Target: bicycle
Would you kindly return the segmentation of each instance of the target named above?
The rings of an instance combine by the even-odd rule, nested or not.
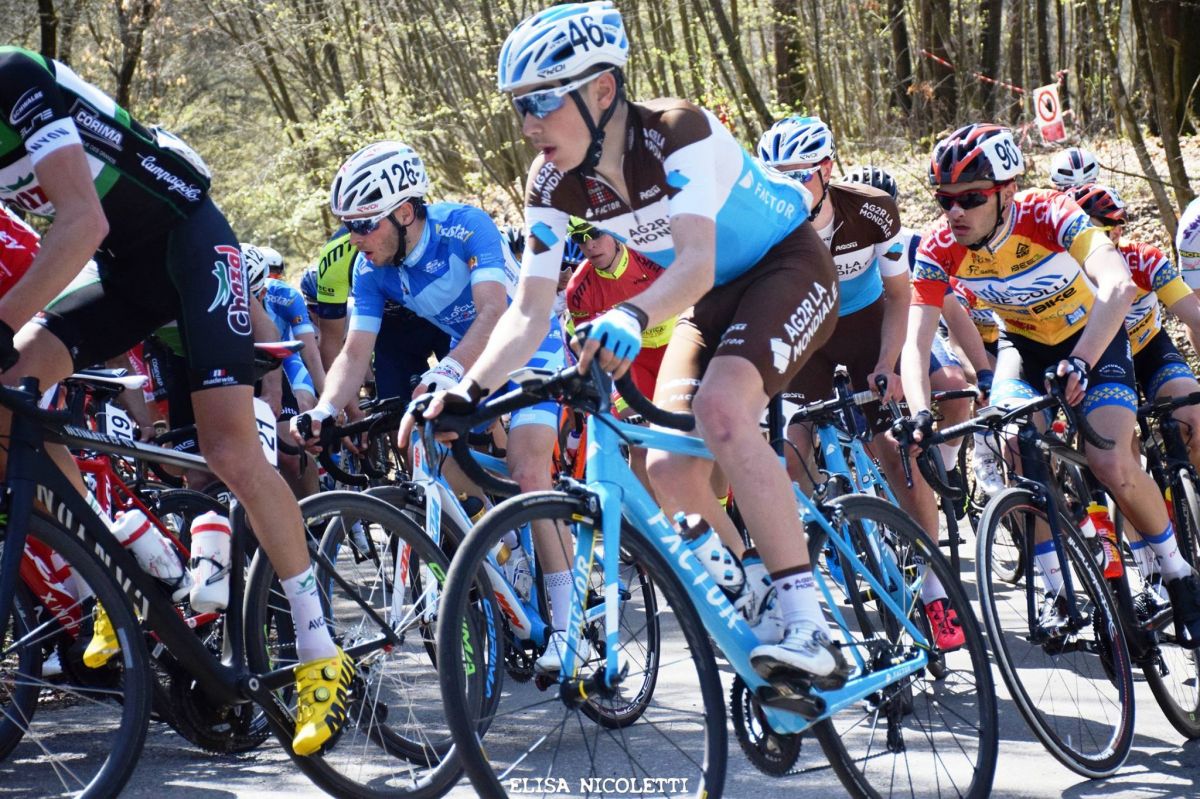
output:
[[[871,766],[850,755],[829,720],[863,700],[902,715],[910,679],[929,664],[929,642],[909,614],[912,596],[902,570],[919,562],[950,578],[945,558],[908,519],[877,498],[849,495],[818,505],[802,497],[802,505],[817,530],[830,537],[846,564],[874,593],[871,607],[849,620],[832,598],[838,584],[820,569],[814,572],[854,672],[841,688],[801,679],[766,681],[750,666],[749,653],[758,643],[754,633],[619,456],[619,442],[712,458],[700,440],[670,432],[626,424],[609,417],[609,380],[594,366],[591,372],[524,370],[511,376],[521,388],[490,401],[469,417],[438,418],[436,427],[461,432],[450,448],[458,463],[477,483],[495,480],[474,465],[460,435],[463,430],[523,406],[550,398],[588,412],[587,483],[565,481],[561,490],[517,496],[497,506],[472,530],[453,560],[441,597],[437,650],[447,720],[465,770],[478,793],[490,797],[523,790],[643,790],[666,795],[721,796],[727,761],[724,695],[709,636],[760,704],[772,729],[788,735],[813,730],[846,790],[866,796],[888,788],[872,782],[877,761],[934,790],[953,783],[971,797],[987,794],[995,768],[996,712],[982,636],[960,589],[952,587],[954,605],[963,610],[966,655],[979,675],[979,691],[969,699],[980,723],[965,722],[970,738],[933,753],[934,774],[909,765],[916,756],[900,750],[917,741],[889,736],[890,750],[874,752]],[[493,716],[483,720],[468,690],[467,677],[483,668],[475,643],[494,634],[478,616],[468,613],[472,597],[487,589],[486,561],[501,536],[512,527],[540,517],[574,529],[573,582],[567,649],[558,675],[545,694],[510,687]],[[622,685],[639,676],[618,654],[619,566],[622,549],[655,576],[661,623],[657,689],[634,723],[614,729],[594,721],[587,709],[600,703],[623,703]],[[601,668],[580,670],[593,643],[579,633],[596,588],[607,600]],[[896,536],[901,563],[880,559],[872,568],[861,561],[853,536],[871,536],[878,530]],[[618,387],[630,405],[653,424],[691,430],[691,415],[666,413],[645,400],[626,379]],[[847,596],[868,604],[854,579]],[[593,586],[593,564],[599,562],[604,583]],[[627,781],[621,789],[604,782],[616,774]],[[816,553],[825,545],[821,534],[810,543]],[[696,686],[683,693],[663,685]],[[490,727],[486,736],[476,734],[483,721]],[[583,739],[581,751],[566,747]],[[580,775],[572,785],[562,775]]]
[[[926,437],[920,444],[925,453],[916,460],[924,476],[941,493],[956,496],[957,489],[947,485],[927,456],[941,440],[979,431],[998,436],[1010,424],[1019,424],[1017,439],[1022,472],[1010,475],[1009,487],[993,496],[983,511],[977,538],[976,569],[982,614],[1005,685],[1032,731],[1053,756],[1076,773],[1092,778],[1113,775],[1125,761],[1133,743],[1134,705],[1130,630],[1136,629],[1126,580],[1113,585],[1105,579],[1094,550],[1078,527],[1093,483],[1083,452],[1069,443],[1078,433],[1094,446],[1110,450],[1115,443],[1101,437],[1066,403],[1061,379],[1050,369],[1045,373],[1050,392],[1004,409],[995,406],[982,409],[975,418]],[[1034,579],[1035,539],[1048,538],[1061,567],[1061,588],[1041,590]],[[1006,551],[1016,546],[1026,567],[1014,582],[992,578],[997,546]],[[1055,408],[1067,418],[1063,438],[1053,431],[1040,432],[1033,418]],[[1040,620],[1039,601],[1054,602],[1062,623],[1047,625]],[[1148,681],[1155,679],[1155,669],[1145,669]]]
[[[383,680],[389,663],[406,650],[401,621],[414,613],[410,604],[400,607],[402,619],[384,619],[331,564],[318,547],[317,534],[346,507],[387,536],[401,536],[421,557],[436,560],[442,553],[409,528],[407,519],[379,499],[342,494],[317,496],[302,506],[319,580],[342,588],[341,607],[354,607],[366,620],[352,637],[333,619],[338,640],[359,665],[350,692],[347,721],[338,735],[313,757],[292,754],[294,679],[291,667],[272,660],[279,652],[286,603],[275,602],[271,587],[278,585],[269,562],[260,551],[247,574],[243,555],[248,527],[241,507],[234,509],[229,601],[221,652],[213,654],[181,616],[158,580],[144,573],[44,451],[46,442],[82,447],[134,459],[148,459],[179,468],[205,468],[200,458],[75,427],[70,414],[37,409],[37,382],[27,378],[20,389],[0,388],[0,403],[13,413],[8,465],[7,521],[0,556],[0,619],[5,623],[1,681],[8,685],[32,685],[50,692],[29,721],[6,712],[8,756],[0,765],[5,784],[16,789],[45,791],[49,786],[84,797],[114,796],[136,765],[145,737],[150,710],[151,676],[148,649],[142,645],[142,626],[177,658],[211,708],[255,703],[299,770],[323,790],[340,795],[437,797],[460,776],[456,764],[448,758],[431,767],[397,761],[406,754],[390,745],[393,729],[406,723],[402,716],[389,722]],[[35,603],[20,586],[19,569],[26,539],[44,545],[70,569],[75,593],[58,605]],[[29,656],[66,631],[79,640],[64,665],[72,677],[51,685],[39,678],[40,659]],[[92,667],[80,661],[101,605],[121,645],[119,653]],[[391,756],[376,760],[361,757],[364,750]],[[48,512],[35,511],[35,501]]]

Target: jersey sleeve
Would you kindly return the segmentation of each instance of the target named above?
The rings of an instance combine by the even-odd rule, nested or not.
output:
[[[381,328],[385,299],[384,295],[380,288],[376,271],[368,264],[363,256],[359,255],[355,260],[351,310],[349,327],[351,331],[360,330],[377,334]]]
[[[533,277],[549,279],[557,282],[563,254],[569,214],[550,208],[540,207],[527,207],[525,211],[527,242],[522,258],[520,275],[522,279]]]
[[[946,294],[951,291],[950,278],[951,273],[947,254],[944,248],[937,246],[938,241],[951,235],[943,223],[942,229],[922,237],[922,242],[917,251],[913,272],[911,305],[931,305],[939,308],[943,306]]]
[[[19,135],[34,167],[49,154],[70,145],[82,145],[82,140],[47,62],[34,52],[17,49],[4,49],[0,55],[0,119]]]
[[[1051,192],[1047,204],[1048,217],[1058,245],[1067,252],[1081,265],[1096,251],[1111,243],[1105,232],[1093,226],[1088,216],[1069,195],[1057,192]]]
[[[472,232],[463,243],[463,249],[470,272],[470,281],[473,286],[486,282],[509,283],[503,251],[506,247],[494,222],[488,214],[482,210],[471,207],[464,210],[464,220]]]
[[[704,112],[697,108],[680,108],[664,113],[661,118],[675,149],[665,154],[663,166],[668,192],[668,204],[670,215],[691,214],[715,220],[724,200],[718,188],[716,164],[718,149],[713,123]]]
[[[297,289],[288,286],[287,296],[289,300],[286,306],[286,312],[292,335],[299,335],[316,332],[311,322],[303,296]]]
[[[1140,246],[1142,262],[1148,263],[1150,282],[1150,289],[1156,293],[1160,301],[1169,308],[1173,304],[1192,293],[1190,288],[1183,279],[1181,270],[1159,249],[1152,245],[1145,244]]]

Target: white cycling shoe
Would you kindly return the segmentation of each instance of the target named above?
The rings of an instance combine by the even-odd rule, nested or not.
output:
[[[551,633],[544,652],[535,662],[534,667],[537,672],[545,674],[557,674],[562,668],[562,662],[569,645],[568,637],[566,632],[556,630]],[[576,663],[581,664],[587,661],[591,655],[591,646],[586,638],[581,638],[579,642],[580,650],[576,652]]]
[[[838,648],[830,639],[826,631],[812,622],[800,622],[788,626],[782,640],[773,644],[761,644],[750,652],[751,663],[757,672],[766,679],[770,680],[788,673],[800,673],[820,689],[839,689],[845,682],[851,670]]]

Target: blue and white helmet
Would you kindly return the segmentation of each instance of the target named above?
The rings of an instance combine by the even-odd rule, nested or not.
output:
[[[1050,170],[1050,178],[1053,185],[1061,191],[1097,182],[1099,174],[1099,165],[1094,155],[1084,148],[1071,147],[1056,154],[1052,160]]]
[[[553,6],[523,21],[510,33],[500,52],[498,70],[498,87],[501,92],[510,92],[548,81],[574,78],[582,75],[595,66],[605,64],[623,68],[628,58],[628,42],[620,13],[611,2],[576,3]]]
[[[380,141],[362,148],[345,161],[336,173],[330,192],[330,209],[337,218],[370,214],[378,216],[393,210],[406,200],[423,198],[429,189],[429,180],[421,158],[410,146],[398,141]]]
[[[792,116],[778,121],[761,136],[758,145],[758,154],[760,159],[769,166],[799,162],[814,163],[833,157],[835,151],[833,135],[829,128],[818,116]]]

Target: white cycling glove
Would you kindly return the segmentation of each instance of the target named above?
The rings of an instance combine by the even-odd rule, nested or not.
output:
[[[460,383],[465,372],[464,368],[454,357],[446,356],[433,367],[422,375],[420,379],[420,384],[431,386],[431,391],[446,390],[451,389]]]

